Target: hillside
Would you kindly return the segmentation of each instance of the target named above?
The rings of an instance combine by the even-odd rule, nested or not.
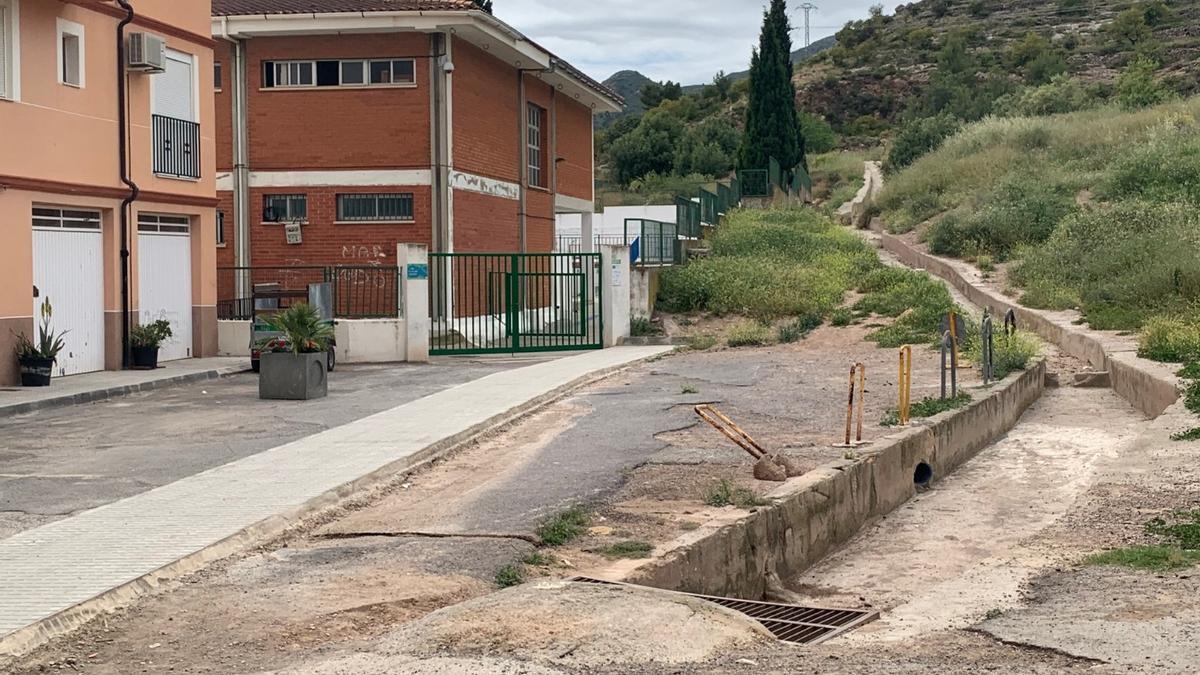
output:
[[[1163,65],[1158,77],[1172,89],[1186,95],[1199,90],[1194,64],[1200,51],[1200,33],[1194,29],[1200,19],[1200,3],[1188,0],[1133,2],[1129,0],[924,0],[898,8],[894,17],[880,14],[849,24],[837,35],[838,45],[826,51],[797,72],[798,102],[801,108],[823,116],[841,132],[853,134],[881,130],[870,118],[894,125],[913,99],[927,91],[941,48],[952,34],[962,35],[979,70],[979,81],[991,76],[998,87],[1035,83],[1040,78],[1063,71],[1099,88],[1109,88],[1135,55],[1146,54]],[[1120,15],[1133,7],[1146,16],[1148,26],[1139,26]]]
[[[1196,216],[1200,193],[1200,97],[1135,111],[1113,106],[1049,117],[991,118],[966,127],[937,150],[890,178],[880,199],[883,218],[894,233],[911,232],[935,253],[971,260],[1026,306],[1052,310],[1079,309],[1092,328],[1145,331],[1144,355],[1172,362],[1200,356],[1200,319],[1195,310],[1200,303],[1200,219]]]

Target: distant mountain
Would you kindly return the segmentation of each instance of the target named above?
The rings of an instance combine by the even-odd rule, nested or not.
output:
[[[623,70],[614,74],[602,83],[614,90],[625,99],[625,110],[621,113],[604,113],[597,116],[596,123],[597,128],[606,128],[618,119],[632,115],[639,115],[645,112],[640,95],[642,88],[655,82],[636,70]],[[835,46],[837,40],[831,36],[815,42],[809,46],[792,52],[792,63],[801,63]],[[731,78],[735,81],[749,78],[749,70],[730,74]],[[707,83],[684,86],[684,93],[692,93],[703,88]]]
[[[814,42],[807,47],[801,48],[792,52],[791,56],[793,64],[799,64],[836,46],[837,42],[835,36],[829,36],[820,40]],[[749,77],[749,70],[729,74],[734,81],[745,79]]]
[[[646,111],[641,99],[640,92],[647,85],[655,82],[639,72],[631,70],[624,70],[616,73],[604,80],[603,84],[613,90],[625,99],[625,110],[620,113],[604,113],[597,115],[596,124],[597,128],[605,128],[622,117],[641,114]]]

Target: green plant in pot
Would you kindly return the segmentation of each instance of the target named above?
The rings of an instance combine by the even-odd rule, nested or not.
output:
[[[173,336],[170,322],[165,319],[160,319],[151,323],[138,325],[131,330],[130,335],[132,366],[137,369],[157,369],[159,350],[161,345]]]
[[[268,319],[269,329],[277,334],[264,340],[259,345],[261,360],[259,385],[260,399],[305,400],[327,396],[327,353],[334,336],[333,327],[321,317],[316,309],[305,303],[298,303],[279,312]]]
[[[33,342],[24,333],[17,335],[16,353],[20,368],[22,386],[49,386],[53,368],[57,360],[57,356],[65,346],[64,336],[67,332],[56,333],[51,328],[53,309],[49,298],[45,298],[40,307],[41,324],[38,328],[37,343]]]

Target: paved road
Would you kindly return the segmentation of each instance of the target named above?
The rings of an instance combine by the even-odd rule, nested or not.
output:
[[[423,364],[343,367],[331,374],[330,396],[319,402],[264,401],[257,398],[257,377],[249,373],[87,405],[47,410],[0,420],[0,538],[152,489],[223,464],[377,413],[483,376],[545,359],[466,360]]]

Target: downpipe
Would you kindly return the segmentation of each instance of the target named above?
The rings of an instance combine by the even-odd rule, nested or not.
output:
[[[127,78],[125,66],[126,56],[126,27],[135,19],[135,11],[127,0],[117,0],[118,5],[125,10],[126,16],[119,23],[117,29],[117,65],[119,166],[121,182],[131,191],[122,201],[120,211],[121,275],[122,369],[128,369],[131,364],[130,322],[131,300],[130,273],[130,231],[129,214],[131,205],[138,199],[140,192],[138,185],[132,181],[129,170],[128,143]]]

